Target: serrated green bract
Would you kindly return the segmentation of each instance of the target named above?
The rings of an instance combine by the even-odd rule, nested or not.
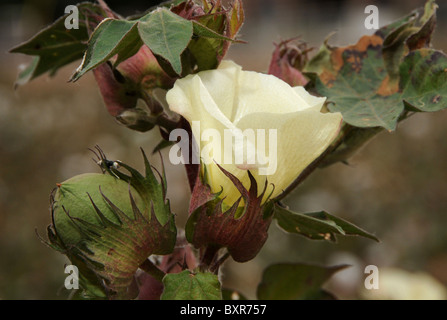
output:
[[[103,164],[103,168],[112,175],[129,183],[135,188],[142,199],[146,208],[152,208],[150,212],[154,213],[157,219],[162,226],[169,224],[172,226],[172,231],[175,232],[175,228],[174,217],[170,209],[170,204],[168,199],[166,199],[167,183],[164,167],[161,174],[156,170],[160,180],[159,182],[152,167],[148,160],[146,155],[142,149],[145,167],[145,175],[143,175],[133,168],[124,163],[119,162],[120,166],[128,171],[130,175],[124,173],[117,169],[116,168],[104,165],[106,160],[102,152],[100,156]]]
[[[277,205],[275,205],[274,212],[274,217],[277,221],[278,225],[285,231],[291,233],[299,234],[314,240],[325,240],[336,241],[336,235],[355,235],[369,238],[376,241],[380,241],[375,236],[348,222],[342,219],[329,214],[325,212],[319,212],[302,214],[293,212]]]
[[[138,25],[139,33],[142,40],[152,51],[153,53],[162,57],[170,63],[174,71],[178,74],[182,74],[182,68],[181,55],[188,45],[193,34],[193,27],[192,22],[185,19],[175,14],[164,8],[160,8],[141,18]]]
[[[191,272],[189,270],[185,270],[180,273],[174,274],[168,274],[163,278],[164,290],[160,300],[222,300],[221,286],[217,276],[211,273]]]
[[[143,201],[134,188],[129,189],[129,185],[125,181],[117,179],[115,177],[98,173],[88,173],[79,175],[62,182],[57,189],[54,198],[53,213],[54,223],[57,227],[58,235],[65,244],[74,245],[78,243],[82,240],[82,233],[74,224],[73,219],[82,219],[90,224],[100,225],[101,221],[97,215],[90,199],[90,197],[106,218],[115,223],[119,222],[115,215],[106,201],[102,197],[101,192],[109,198],[129,217],[133,216],[133,213],[129,196],[130,190],[138,207],[143,209]],[[67,214],[63,213],[67,210]],[[145,217],[148,219],[149,215]]]
[[[321,289],[321,286],[335,273],[347,267],[346,265],[330,267],[325,267],[302,264],[277,264],[269,267],[264,271],[262,280],[258,287],[257,292],[258,299],[263,300],[305,300],[309,299],[313,300],[333,298],[332,296]]]

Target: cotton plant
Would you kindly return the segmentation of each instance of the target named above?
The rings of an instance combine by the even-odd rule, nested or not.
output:
[[[425,6],[361,39],[354,45],[335,47],[327,39],[313,55],[305,42],[293,39],[276,44],[267,73],[252,72],[225,57],[230,45],[245,45],[238,35],[244,21],[243,0],[235,0],[225,7],[220,0],[187,1],[167,1],[139,15],[125,18],[114,12],[102,1],[78,3],[78,28],[66,28],[67,15],[10,51],[34,56],[32,63],[20,73],[16,85],[22,85],[46,73],[51,75],[70,62],[81,61],[71,78],[73,82],[92,71],[109,114],[129,129],[144,132],[159,129],[161,142],[148,150],[156,152],[166,148],[169,156],[162,159],[184,167],[191,193],[188,220],[183,230],[178,226],[166,195],[169,185],[163,168],[154,168],[143,150],[144,172],[139,172],[122,161],[109,159],[99,145],[93,148],[99,168],[98,172],[79,175],[57,184],[51,195],[51,217],[46,244],[65,255],[79,270],[79,288],[70,297],[74,299],[228,299],[243,296],[244,288],[223,288],[219,276],[228,259],[243,263],[255,258],[266,242],[272,222],[286,232],[303,236],[313,240],[335,241],[337,236],[357,235],[378,241],[376,236],[339,217],[326,212],[296,213],[286,205],[286,196],[317,169],[348,160],[362,146],[380,132],[396,130],[398,123],[418,113],[439,111],[447,107],[447,56],[429,45],[436,22],[436,3],[429,0]],[[307,263],[272,264],[265,270],[257,291],[258,299],[325,299],[336,297],[320,288],[330,277],[345,266],[314,266]]]

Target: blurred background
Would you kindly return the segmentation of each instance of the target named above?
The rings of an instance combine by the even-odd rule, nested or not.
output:
[[[295,211],[307,212],[324,210],[348,220],[378,236],[382,243],[355,237],[340,238],[337,244],[309,240],[283,233],[273,223],[268,242],[256,259],[244,264],[227,262],[222,277],[225,286],[238,289],[249,298],[255,298],[256,287],[266,266],[281,262],[305,262],[323,265],[350,264],[351,268],[341,272],[325,286],[341,299],[406,298],[446,298],[447,272],[447,111],[431,114],[418,115],[401,124],[396,132],[381,134],[352,159],[350,165],[337,164],[325,169],[318,170],[285,201]],[[91,73],[75,84],[66,82],[77,65],[73,64],[60,71],[54,78],[42,77],[15,91],[13,87],[19,68],[30,61],[29,57],[7,53],[8,49],[24,41],[63,14],[65,6],[77,2],[52,0],[2,0],[0,6],[0,299],[65,299],[67,294],[63,292],[65,257],[41,244],[35,232],[46,238],[46,227],[50,222],[49,195],[55,184],[83,172],[100,172],[87,148],[99,144],[110,159],[119,159],[139,169],[143,167],[139,146],[149,152],[160,139],[158,131],[142,134],[131,131],[120,125],[107,113]],[[354,44],[361,35],[374,33],[364,28],[365,6],[372,4],[377,5],[380,12],[380,27],[424,5],[424,0],[365,1],[279,0],[243,0],[247,18],[240,37],[249,43],[234,45],[227,56],[251,71],[266,72],[275,43],[298,35],[316,49],[332,31],[337,31],[329,43],[336,45]],[[180,228],[186,220],[189,195],[183,168],[172,166],[167,160],[168,194]],[[158,1],[108,0],[109,7],[124,16],[145,10]],[[438,24],[433,43],[434,48],[447,50],[447,2],[439,1]],[[378,266],[383,277],[380,290],[372,292],[364,289],[365,267],[370,264]],[[151,159],[157,167],[160,162],[157,155]]]

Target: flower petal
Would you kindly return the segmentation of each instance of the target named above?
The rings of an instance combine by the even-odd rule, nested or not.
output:
[[[297,87],[293,87],[293,88],[298,95],[305,100],[307,104],[311,107],[314,107],[319,106],[321,110],[321,108],[326,100],[326,97],[317,97],[310,94],[305,90],[303,86],[295,86]]]
[[[229,120],[235,123],[244,116],[254,112],[261,112],[282,113],[293,112],[305,109],[309,107],[307,100],[314,102],[310,97],[316,99],[320,99],[311,96],[307,93],[302,97],[302,92],[293,88],[285,82],[275,76],[249,71],[242,71],[241,67],[232,61],[224,60],[217,70],[204,71],[199,73],[202,82],[219,108]]]
[[[224,154],[232,152],[231,146],[224,146],[222,139],[224,135],[224,131],[228,128],[231,133],[236,129],[235,127],[219,108],[212,97],[210,92],[204,85],[200,77],[196,75],[194,76],[189,76],[184,79],[177,81],[172,89],[167,93],[166,98],[171,110],[180,114],[190,123],[195,140],[201,151],[201,157],[205,164],[222,163]],[[206,146],[207,152],[202,151]]]
[[[267,178],[269,185],[274,183],[275,189],[271,197],[276,197],[292,183],[306,167],[312,163],[315,159],[323,153],[332,142],[338,133],[342,121],[342,117],[340,113],[328,113],[324,114],[319,112],[321,106],[317,106],[309,109],[289,114],[274,114],[258,113],[245,117],[239,122],[238,127],[243,130],[247,128],[258,129],[277,129],[276,171],[272,175],[262,176],[259,175],[259,170],[253,173],[259,185]],[[266,150],[265,155],[273,160],[271,152],[275,151],[274,147],[268,144],[266,139]]]
[[[290,85],[274,76],[249,71],[245,71],[240,74],[238,81],[239,85],[239,91],[237,97],[237,108],[231,119],[236,125],[241,118],[256,112],[279,114],[294,112],[305,109],[309,107],[307,103]]]
[[[242,70],[240,66],[230,61],[222,61],[222,62],[217,70],[212,70],[200,72],[199,75],[203,84],[224,115],[230,120],[234,109],[237,108],[237,100],[236,96],[238,93],[238,84],[237,80]]]

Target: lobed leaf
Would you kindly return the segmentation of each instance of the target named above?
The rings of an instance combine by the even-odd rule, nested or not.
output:
[[[177,74],[181,74],[182,70],[181,53],[185,50],[193,35],[193,27],[192,22],[185,19],[175,14],[164,8],[159,8],[140,19],[138,26],[140,36],[144,43],[150,48],[153,53],[162,57],[168,61]]]
[[[331,112],[341,112],[346,123],[354,127],[365,128],[381,127],[390,131],[395,130],[398,122],[402,120],[405,111],[437,111],[445,108],[445,57],[443,53],[428,48],[436,22],[436,5],[434,0],[428,0],[425,8],[416,10],[411,14],[379,30],[373,36],[364,36],[355,45],[344,47],[330,47],[326,42],[322,47],[319,53],[305,66],[305,71],[318,74],[314,79],[315,89],[321,95],[328,97],[328,101],[332,103],[327,106]]]
[[[104,18],[108,15],[101,6],[91,3],[85,2],[77,5],[80,14],[79,21],[79,29],[65,29],[65,23],[66,15],[58,19],[51,25],[39,32],[29,40],[10,50],[13,53],[20,53],[35,56],[31,64],[24,70],[20,73],[16,82],[16,86],[22,85],[48,72],[52,76],[62,67],[72,62],[82,58],[87,46],[87,42],[89,38],[89,31]]]
[[[209,273],[195,272],[193,273],[188,270],[185,270],[180,273],[174,274],[168,274],[163,278],[164,290],[160,300],[222,300],[221,287],[217,275]]]
[[[83,61],[72,77],[71,81],[76,81],[83,75],[90,70],[107,61],[114,56],[119,53],[121,62],[122,61],[136,53],[142,44],[138,34],[137,23],[125,20],[105,19],[97,26],[90,39],[87,50],[85,53]]]

